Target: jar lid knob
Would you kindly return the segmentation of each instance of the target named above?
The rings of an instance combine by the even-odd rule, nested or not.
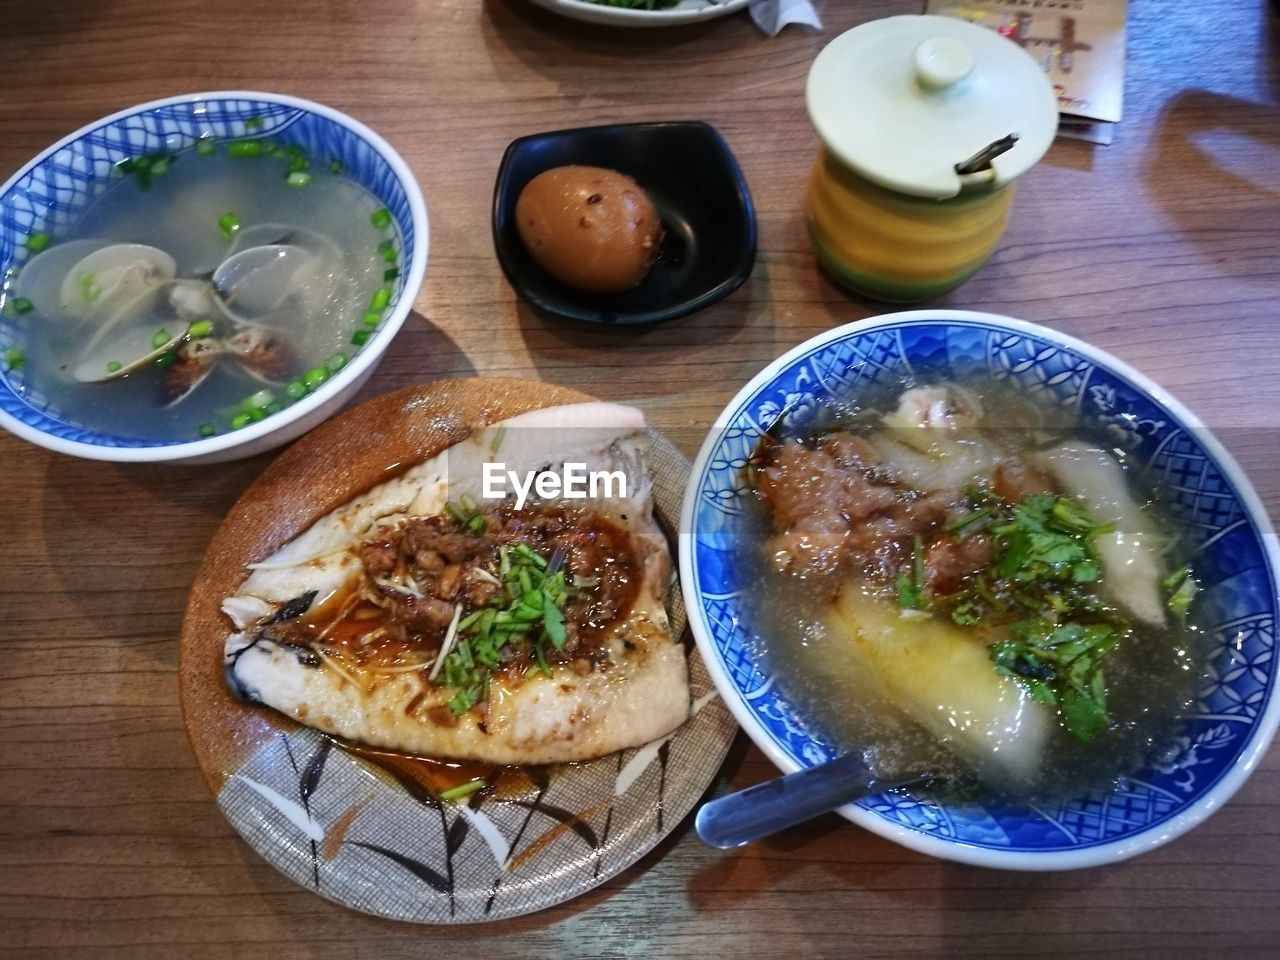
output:
[[[948,89],[968,77],[974,68],[974,57],[968,45],[959,40],[944,36],[936,36],[925,40],[915,47],[913,56],[916,79],[924,88],[937,91]]]

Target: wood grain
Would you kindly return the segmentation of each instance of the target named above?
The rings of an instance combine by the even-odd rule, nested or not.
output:
[[[135,102],[198,89],[260,88],[306,96],[351,112],[397,146],[423,185],[433,225],[427,279],[412,316],[362,397],[438,378],[471,375],[533,377],[640,405],[690,453],[718,410],[746,379],[782,350],[832,325],[884,311],[844,293],[817,271],[803,232],[799,197],[817,145],[803,112],[803,79],[815,53],[836,33],[874,17],[920,11],[920,2],[818,2],[828,29],[763,38],[744,15],[676,31],[619,31],[570,23],[520,0],[316,0],[310,3],[84,0],[0,3],[0,177],[75,127]],[[176,643],[187,590],[220,518],[271,458],[200,469],[91,464],[45,453],[3,435],[0,450],[0,954],[22,958],[319,957],[513,954],[527,957],[958,956],[1273,957],[1280,933],[1280,754],[1273,750],[1233,801],[1194,833],[1131,863],[1071,874],[1015,876],[941,863],[906,851],[831,817],[740,853],[712,853],[683,829],[637,866],[581,900],[535,916],[472,929],[413,929],[344,911],[291,884],[249,850],[222,820],[195,768],[177,710]],[[1108,349],[1165,385],[1222,433],[1273,509],[1280,500],[1280,106],[1280,18],[1263,0],[1131,1],[1126,115],[1111,148],[1061,141],[1021,184],[1010,229],[988,267],[938,304],[989,310],[1050,324]],[[544,320],[516,302],[494,259],[486,218],[501,150],[519,134],[592,123],[684,117],[709,120],[723,132],[748,176],[760,221],[760,258],[753,278],[728,300],[687,320],[645,332],[580,330]],[[743,743],[725,768],[726,783],[743,786],[772,773],[760,754]]]

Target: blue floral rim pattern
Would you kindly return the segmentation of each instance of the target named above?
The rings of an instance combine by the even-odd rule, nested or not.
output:
[[[194,96],[146,106],[111,117],[50,148],[16,175],[0,193],[0,278],[28,260],[24,239],[36,232],[58,233],[78,218],[87,206],[116,179],[112,168],[122,160],[146,154],[190,150],[199,139],[227,140],[270,137],[284,145],[296,145],[321,162],[338,161],[345,175],[367,189],[391,214],[401,269],[386,316],[390,316],[404,297],[417,244],[412,205],[403,183],[376,145],[348,126],[292,102],[242,97]],[[0,409],[24,425],[60,439],[103,447],[132,448],[172,446],[176,443],[121,437],[82,427],[62,417],[46,395],[19,370],[0,371]],[[19,344],[21,317],[8,310],[0,310],[0,352]]]
[[[903,792],[884,793],[859,802],[860,811],[882,821],[880,833],[913,834],[957,847],[951,854],[927,842],[903,842],[945,856],[982,861],[959,851],[959,847],[1005,853],[1044,853],[1142,845],[1140,837],[1194,811],[1272,731],[1275,721],[1277,585],[1274,555],[1267,550],[1268,529],[1251,489],[1199,424],[1172,411],[1172,405],[1095,355],[1023,324],[959,319],[921,319],[852,327],[788,358],[724,415],[695,472],[686,507],[686,593],[704,645],[736,697],[739,716],[761,745],[801,767],[831,759],[833,751],[755,660],[740,618],[734,556],[735,524],[748,492],[742,471],[763,430],[780,417],[799,425],[826,399],[909,377],[920,381],[980,373],[1069,412],[1083,429],[1105,432],[1150,479],[1169,508],[1188,521],[1195,534],[1194,565],[1203,587],[1193,617],[1211,640],[1201,662],[1202,673],[1193,706],[1160,754],[1111,791],[1072,795],[1051,809],[974,804],[941,806]]]

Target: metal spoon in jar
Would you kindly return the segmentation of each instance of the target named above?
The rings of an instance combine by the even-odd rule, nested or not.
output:
[[[887,790],[912,787],[932,782],[937,778],[933,773],[923,773],[907,779],[888,781],[878,779],[862,754],[854,752],[840,756],[832,760],[710,801],[699,810],[694,822],[698,835],[708,845],[719,848],[731,848],[744,845],[838,808],[863,797]]]

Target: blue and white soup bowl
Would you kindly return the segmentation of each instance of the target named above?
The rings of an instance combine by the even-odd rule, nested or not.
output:
[[[87,428],[64,416],[22,365],[10,370],[0,363],[0,427],[41,446],[70,455],[100,460],[186,463],[226,461],[260,453],[294,439],[335,413],[367,380],[407,316],[424,277],[429,225],[421,190],[405,162],[387,142],[363,124],[331,108],[299,98],[252,91],[222,91],[175,96],[129,108],[84,127],[43,151],[0,187],[0,354],[21,344],[23,316],[12,308],[11,270],[22,268],[31,255],[24,244],[32,234],[55,233],[76,221],[90,203],[119,177],[112,174],[119,162],[148,154],[181,152],[204,140],[272,139],[282,146],[298,146],[308,155],[340,163],[343,174],[366,188],[392,216],[388,228],[400,270],[392,285],[392,298],[380,324],[351,361],[315,390],[282,411],[229,433],[182,442],[135,439]]]
[[[891,385],[906,377],[937,379],[976,371],[1074,413],[1077,424],[1090,433],[1104,428],[1126,447],[1131,465],[1146,473],[1162,499],[1195,533],[1194,569],[1201,585],[1192,616],[1205,638],[1193,703],[1160,753],[1109,791],[1080,792],[1050,808],[976,803],[936,803],[907,791],[886,792],[843,807],[840,812],[856,824],[922,853],[989,867],[1031,870],[1078,868],[1113,862],[1159,846],[1195,826],[1229,798],[1258,764],[1280,720],[1274,648],[1280,589],[1280,552],[1263,505],[1235,461],[1189,411],[1148,378],[1094,347],[1041,326],[989,314],[942,310],[898,313],[833,329],[796,347],[763,370],[726,407],[699,453],[684,504],[680,543],[681,582],[694,635],[719,690],[744,729],[778,767],[787,773],[831,759],[835,751],[755,657],[755,644],[744,627],[734,544],[743,542],[738,519],[750,495],[742,470],[766,428],[783,412],[794,418],[828,398],[850,398],[879,383]]]

